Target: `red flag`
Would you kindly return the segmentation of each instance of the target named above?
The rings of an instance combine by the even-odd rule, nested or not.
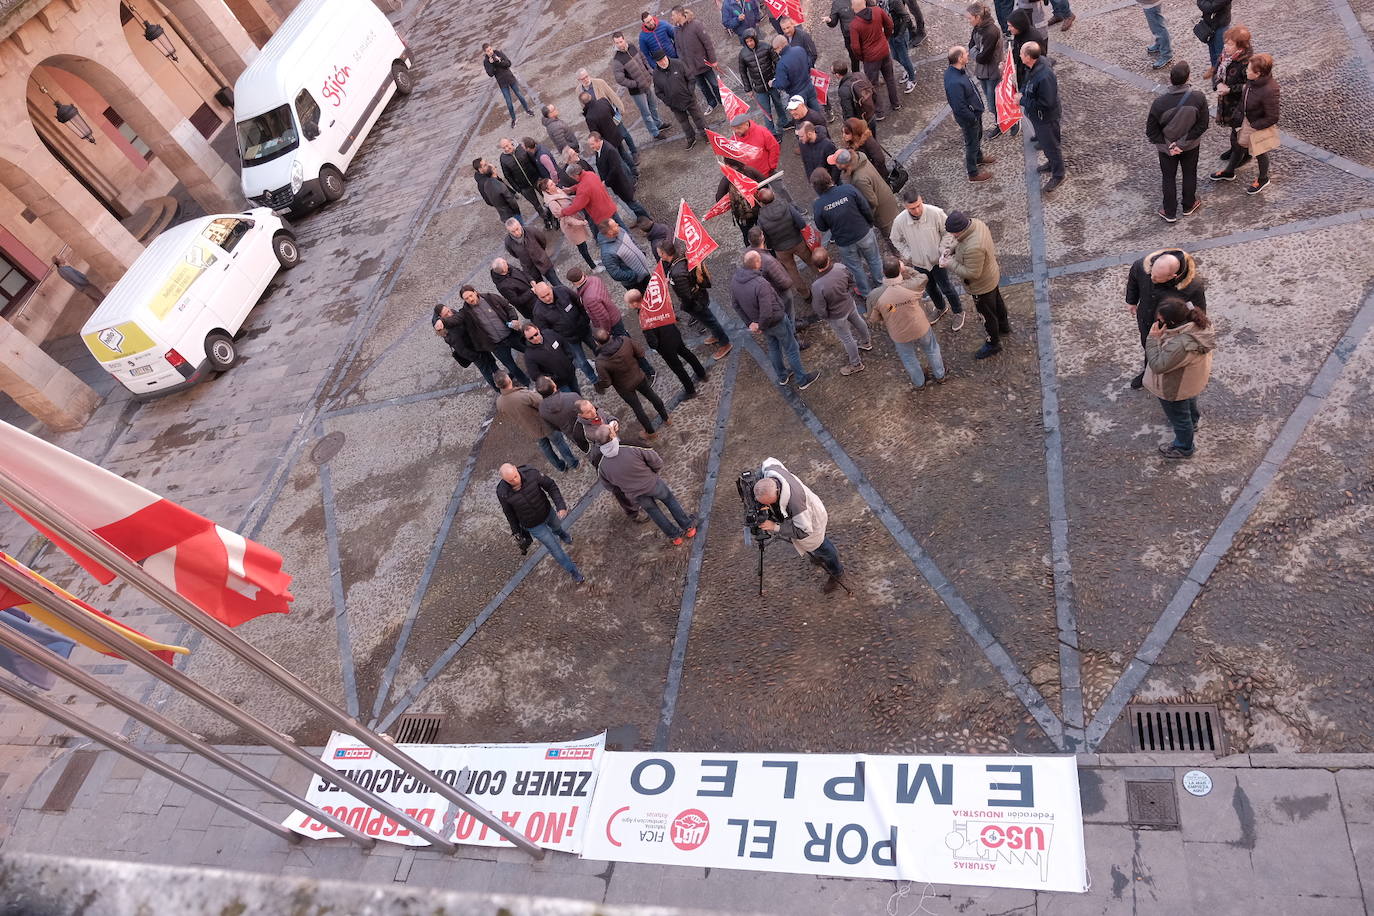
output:
[[[719,89],[725,111],[727,123],[737,115],[748,113],[750,109],[749,105],[721,82]]]
[[[735,159],[751,161],[761,159],[764,155],[763,151],[754,145],[746,143],[734,137],[726,137],[707,128],[706,133],[713,149],[718,155]]]
[[[8,473],[24,486],[59,507],[136,562],[140,562],[150,574],[224,624],[235,626],[264,613],[287,613],[291,577],[282,571],[280,555],[106,470],[5,423],[0,423],[0,460]],[[101,583],[115,579],[111,571],[30,519],[30,521]]]
[[[768,9],[773,18],[779,19],[790,15],[790,11],[789,4],[784,0],[763,0],[764,4]],[[803,20],[796,20],[800,22]]]
[[[657,262],[639,309],[639,319],[641,330],[677,323],[668,288],[668,283],[663,264],[661,260]]]
[[[731,201],[730,197],[727,193],[708,210],[702,217],[703,222],[724,214],[730,210],[731,205]]]
[[[828,89],[831,82],[831,76],[818,69],[812,68],[810,72],[811,81],[816,91],[818,99],[822,105],[827,104],[828,94]]]
[[[802,231],[803,238],[809,248],[814,251],[821,246],[823,241],[821,233],[812,224],[807,224]]]
[[[787,12],[787,16],[792,19],[798,24],[802,24],[806,22],[802,6],[800,0],[785,0]]]
[[[1011,54],[1005,54],[1003,63],[1001,79],[995,91],[997,124],[1003,133],[1008,132],[1021,120],[1021,111],[1014,98],[1017,88],[1015,71]]]
[[[727,178],[740,192],[752,206],[755,202],[755,194],[759,186],[759,182],[749,178],[722,162],[720,168]]]
[[[686,256],[689,268],[695,268],[705,260],[718,246],[683,198],[681,201],[674,235],[686,244]],[[725,199],[728,207],[728,193]]]

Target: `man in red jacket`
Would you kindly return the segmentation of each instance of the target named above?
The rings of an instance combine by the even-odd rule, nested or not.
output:
[[[867,5],[866,0],[851,0],[851,8],[854,13],[850,26],[850,47],[861,63],[865,75],[873,85],[876,109],[875,120],[885,119],[886,112],[882,97],[877,91],[879,73],[886,82],[888,101],[892,110],[899,110],[898,89],[889,42],[894,33],[892,18],[880,7]]]
[[[770,132],[751,118],[748,113],[741,113],[731,120],[732,131],[735,138],[760,150],[760,154],[746,158],[741,157],[739,161],[767,177],[776,171],[780,157],[780,145]]]
[[[594,236],[599,236],[598,226],[607,220],[615,218],[618,212],[615,204],[611,199],[602,180],[593,172],[573,163],[567,167],[566,172],[570,180],[575,182],[576,191],[571,201],[563,210],[563,215],[573,215],[585,208],[590,228]]]

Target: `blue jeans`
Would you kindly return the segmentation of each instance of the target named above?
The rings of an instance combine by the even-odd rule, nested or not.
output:
[[[843,567],[840,561],[837,548],[827,536],[820,546],[808,554],[812,561],[823,567],[832,576],[838,578],[843,575]]]
[[[628,129],[620,124],[621,134],[621,142],[620,147],[621,151],[626,153],[625,161],[627,166],[633,169],[638,159],[638,149]]]
[[[687,514],[665,482],[660,479],[650,493],[638,496],[636,501],[670,539],[680,537],[684,534],[686,529],[694,526],[694,519]],[[658,504],[665,506],[673,518],[671,523]]]
[[[1071,9],[1069,0],[1051,0],[1051,7],[1054,15],[1063,18],[1067,18],[1073,14]]]
[[[907,81],[915,82],[915,68],[910,58],[908,33],[904,30],[899,34],[894,34],[889,41],[891,54],[894,60],[902,66]]]
[[[786,314],[782,320],[770,328],[762,329],[767,342],[771,361],[779,384],[784,384],[788,374],[784,362],[784,358],[799,379],[805,378],[807,374],[802,364],[798,342],[796,337],[794,319]]]
[[[594,367],[584,350],[584,341],[568,341],[570,354],[575,364],[593,385],[599,380]]]
[[[847,245],[837,245],[842,262],[849,268],[861,296],[866,297],[875,286],[881,285],[883,278],[882,263],[875,230],[870,230],[867,234],[855,243]]]
[[[491,354],[505,366],[513,381],[519,386],[528,387],[531,381],[515,360],[511,347],[507,345],[497,345]]]
[[[527,529],[528,533],[541,544],[561,567],[576,579],[581,579],[581,574],[560,543],[572,544],[572,537],[564,531],[556,510],[552,510],[544,523]]]
[[[662,121],[658,113],[655,96],[651,90],[631,95],[640,113],[646,130],[652,135],[657,135],[662,129]]]
[[[963,307],[947,270],[936,265],[927,270],[916,266],[915,270],[929,277],[926,290],[937,310],[943,310],[947,304],[954,314],[962,314]]]
[[[1000,77],[987,79],[980,78],[976,81],[982,86],[987,102],[987,112],[991,113],[994,127],[998,126],[998,121],[996,101],[996,89],[1000,81]]]
[[[996,18],[1004,34],[1008,33],[1008,18],[1014,9],[1014,0],[993,0],[993,4]]]
[[[539,446],[552,465],[562,472],[578,467],[579,462],[573,453],[565,436],[560,430],[551,430],[548,435],[538,440]],[[556,446],[558,454],[554,454]]]
[[[713,313],[708,303],[699,308],[689,307],[684,306],[684,311],[690,316],[700,322],[715,339],[722,345],[729,342],[729,334]]]
[[[803,90],[800,94],[806,102],[808,111],[817,112],[824,110],[821,105],[814,84],[808,80]]]
[[[1142,12],[1154,36],[1158,51],[1158,60],[1167,61],[1171,59],[1173,55],[1170,36],[1164,18],[1161,5],[1143,8]]]
[[[762,113],[766,128],[775,136],[781,133],[785,126],[778,126],[772,116],[776,106],[776,101],[770,93],[754,92],[754,97],[757,104]],[[780,122],[787,117],[784,109],[778,108]]]
[[[932,376],[937,380],[945,378],[945,370],[935,331],[931,329],[927,334],[915,341],[902,343],[894,342],[894,346],[903,365],[916,387],[921,388],[925,383],[925,376],[917,352],[918,347],[929,362]]]
[[[978,164],[981,157],[982,120],[981,115],[977,121],[965,121],[961,120],[957,122],[962,132],[964,144],[964,156],[967,175],[971,178],[978,174],[979,168]]]
[[[699,74],[694,78],[697,85],[700,89],[708,108],[720,105],[722,100],[718,87],[718,82],[714,71],[708,69],[703,73]]]
[[[1194,438],[1196,424],[1200,416],[1195,397],[1183,400],[1171,401],[1160,399],[1162,409],[1174,432],[1173,447],[1190,454],[1194,451]]]
[[[510,119],[514,121],[516,117],[515,107],[512,98],[512,94],[519,99],[521,105],[527,114],[533,114],[527,101],[520,91],[518,85],[503,86],[499,88],[500,90],[508,109]]]
[[[840,341],[847,355],[850,366],[860,366],[862,362],[859,347],[870,347],[872,342],[871,334],[867,324],[856,307],[842,318],[826,320]]]
[[[1215,68],[1224,49],[1225,39],[1225,33],[1228,27],[1218,28],[1213,33],[1211,40],[1208,44],[1210,64]]]

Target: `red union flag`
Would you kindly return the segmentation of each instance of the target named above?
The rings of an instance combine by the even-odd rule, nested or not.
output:
[[[720,168],[727,178],[739,191],[752,206],[755,202],[755,194],[759,186],[759,182],[749,178],[722,162]]]
[[[750,110],[749,105],[721,82],[719,89],[725,111],[727,123],[739,114],[746,114]]]
[[[763,0],[764,4],[773,18],[780,19],[791,14],[787,0]],[[800,22],[803,20],[796,20]]]
[[[786,0],[786,5],[788,12],[788,17],[794,20],[795,23],[802,24],[806,22],[802,6],[801,0]]]
[[[697,218],[685,200],[681,199],[674,235],[686,244],[686,256],[689,267],[694,268],[703,262],[718,246],[706,230],[701,220]],[[725,199],[728,207],[728,194]]]
[[[1015,72],[1010,53],[1004,56],[1001,79],[995,91],[997,125],[1003,133],[1010,131],[1021,120],[1021,111],[1014,98],[1017,89]]]
[[[731,202],[730,197],[727,193],[710,208],[702,217],[703,222],[724,214],[730,210]]]
[[[813,251],[822,245],[823,239],[821,234],[816,227],[808,223],[802,230],[802,236],[808,247]]]
[[[714,151],[719,155],[743,161],[756,161],[761,159],[764,155],[763,151],[754,145],[746,143],[734,137],[726,137],[707,128],[706,133]]]
[[[669,293],[668,284],[662,261],[658,261],[645,291],[639,311],[639,321],[641,329],[645,330],[676,323],[676,319]]]
[[[818,69],[813,68],[809,71],[812,84],[816,91],[818,99],[822,105],[827,104],[828,94],[828,89],[831,82],[831,76]]]
[[[22,485],[60,508],[131,559],[142,564],[151,575],[224,624],[235,626],[265,613],[287,613],[291,577],[282,571],[280,555],[113,473],[5,423],[0,423],[0,465]],[[115,574],[90,557],[30,520],[99,582],[110,583]]]

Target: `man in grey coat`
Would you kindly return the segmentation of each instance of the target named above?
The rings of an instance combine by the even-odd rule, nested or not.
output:
[[[615,52],[612,58],[612,74],[616,83],[626,89],[639,110],[644,126],[654,139],[660,139],[667,128],[658,112],[649,62],[645,61],[637,46],[630,44],[622,33],[618,31],[612,35]]]
[[[681,546],[686,538],[694,538],[697,532],[695,518],[686,512],[659,473],[664,462],[655,450],[626,445],[619,440],[617,424],[603,424],[589,429],[587,437],[593,448],[600,448],[601,458],[597,466],[598,475],[609,486],[614,487],[641,507],[654,521],[675,546]],[[671,515],[671,519],[663,512],[664,508]]]
[[[840,369],[840,374],[846,377],[865,369],[859,351],[872,351],[872,339],[869,327],[859,312],[853,295],[854,283],[852,275],[846,265],[833,263],[826,249],[820,248],[814,253],[812,262],[819,276],[812,285],[811,303],[817,315],[828,323],[841,343],[848,358],[848,364]]]
[[[580,152],[581,148],[576,134],[561,118],[557,106],[552,104],[547,104],[541,107],[542,119],[555,150],[561,151],[568,148]]]
[[[697,20],[692,12],[681,4],[672,8],[669,18],[676,30],[675,39],[679,55],[688,75],[696,82],[706,102],[706,114],[711,114],[722,103],[718,80],[715,71],[718,65],[717,56],[713,43],[701,22]]]

